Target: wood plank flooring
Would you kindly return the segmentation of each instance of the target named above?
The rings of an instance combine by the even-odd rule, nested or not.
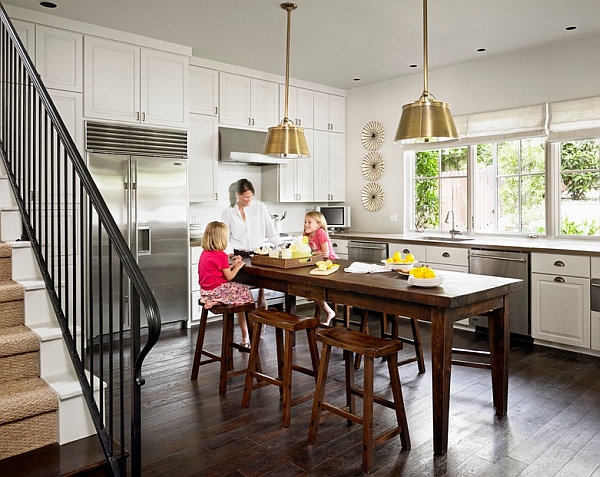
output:
[[[399,438],[376,448],[372,476],[555,476],[600,477],[600,358],[516,342],[511,345],[508,415],[500,419],[493,414],[490,370],[454,366],[452,374],[449,446],[447,456],[434,458],[432,450],[432,425],[429,326],[421,322],[420,327],[426,358],[427,373],[418,375],[416,362],[401,367],[400,371],[412,445],[411,451],[400,452]],[[318,444],[309,447],[307,439],[311,400],[292,408],[292,425],[287,429],[282,427],[278,388],[271,385],[254,391],[249,409],[241,409],[243,376],[230,380],[226,396],[218,396],[218,363],[202,366],[197,383],[189,380],[198,327],[187,330],[172,326],[164,328],[160,339],[143,366],[146,383],[142,390],[143,416],[143,475],[176,477],[361,476],[361,426],[348,426],[342,418],[326,414],[321,425]],[[340,351],[333,350],[327,395],[343,403],[343,364]],[[264,372],[275,373],[274,330],[268,329],[261,339],[260,351]],[[487,336],[456,330],[454,347],[487,349]],[[392,411],[375,406],[375,433],[391,424],[394,418]],[[376,392],[391,395],[385,364],[376,366]],[[294,372],[293,392],[298,395],[314,388],[314,379]],[[207,330],[207,347],[218,351],[221,335],[221,323],[211,323]],[[298,334],[295,356],[303,365],[310,365],[305,334]],[[246,353],[234,352],[235,367],[242,366],[249,357]],[[407,319],[401,326],[401,335],[410,336],[410,327]],[[412,356],[413,348],[406,344],[401,355]],[[307,306],[299,312],[312,313],[312,307]]]

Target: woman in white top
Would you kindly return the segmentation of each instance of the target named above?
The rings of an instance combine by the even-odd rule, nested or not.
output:
[[[248,179],[240,179],[232,185],[235,196],[235,202],[223,212],[221,220],[229,227],[229,242],[227,250],[231,252],[250,252],[262,246],[266,239],[276,247],[279,243],[279,236],[265,205],[261,202],[253,200],[255,193],[254,185]],[[247,322],[244,314],[238,314],[237,318],[241,329],[243,346],[248,346],[249,342]],[[260,288],[257,303],[258,308],[266,309],[267,305],[264,295],[264,289]]]

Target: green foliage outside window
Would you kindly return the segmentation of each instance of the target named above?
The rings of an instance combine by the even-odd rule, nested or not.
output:
[[[599,140],[588,140],[586,141],[568,142],[561,144],[561,171],[574,171],[573,173],[562,173],[562,180],[565,188],[565,192],[572,200],[585,200],[587,193],[591,190],[598,190],[597,172],[600,166],[599,161]]]

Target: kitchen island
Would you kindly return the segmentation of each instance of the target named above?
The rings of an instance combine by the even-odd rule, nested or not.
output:
[[[522,281],[514,279],[446,272],[443,285],[433,288],[419,288],[408,285],[407,279],[398,273],[354,274],[342,271],[352,263],[341,259],[339,272],[326,276],[310,275],[311,267],[287,269],[252,265],[249,260],[236,276],[236,281],[286,292],[286,309],[294,311],[295,296],[324,300],[390,314],[417,318],[431,323],[433,422],[434,454],[443,455],[447,452],[450,396],[453,326],[455,322],[471,316],[484,314],[488,316],[493,399],[496,415],[502,416],[507,414],[509,331],[509,308],[510,294],[522,288]]]

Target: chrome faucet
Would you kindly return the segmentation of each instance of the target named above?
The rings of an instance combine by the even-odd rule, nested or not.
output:
[[[451,228],[449,232],[452,238],[454,238],[456,234],[457,235],[461,235],[463,233],[458,229],[456,228],[455,223],[455,214],[453,210],[450,210],[447,214],[445,221],[445,223],[450,223],[450,216],[451,218]]]

